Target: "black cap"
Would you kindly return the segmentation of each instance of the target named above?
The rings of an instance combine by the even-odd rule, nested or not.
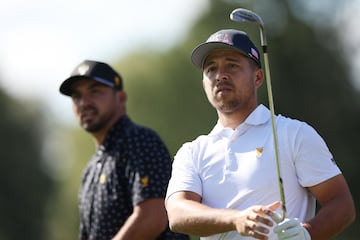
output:
[[[203,68],[203,65],[206,58],[213,50],[230,49],[237,51],[255,61],[259,66],[261,68],[260,52],[259,51],[254,44],[250,39],[245,32],[237,30],[231,29],[223,29],[213,34],[208,38],[206,42],[199,45],[193,50],[191,58],[194,65],[201,69]]]
[[[106,85],[117,89],[122,90],[123,86],[121,76],[108,65],[108,64],[101,62],[89,60],[85,60],[76,67],[72,72],[69,78],[68,78],[61,84],[60,88],[60,92],[65,95],[70,96],[72,92],[72,84],[76,81],[81,79],[88,78],[99,82]]]

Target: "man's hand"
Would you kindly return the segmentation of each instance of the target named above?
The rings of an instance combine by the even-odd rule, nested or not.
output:
[[[311,238],[309,233],[302,225],[298,220],[297,218],[290,219],[286,218],[285,220],[280,223],[274,228],[274,232],[278,234],[278,240],[311,240]]]

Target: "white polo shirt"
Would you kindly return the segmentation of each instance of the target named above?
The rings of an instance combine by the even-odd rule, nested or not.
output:
[[[255,205],[266,205],[280,200],[280,196],[277,173],[270,114],[269,110],[264,105],[259,105],[249,116],[245,121],[234,130],[230,128],[225,128],[218,122],[212,131],[207,135],[200,136],[192,142],[185,143],[176,154],[173,164],[172,176],[169,182],[166,198],[179,191],[189,191],[199,194],[202,198],[202,203],[213,208],[225,208],[242,210]],[[303,122],[278,115],[276,119],[276,126],[278,141],[280,165],[284,188],[287,213],[287,218],[297,217],[301,221],[305,221],[313,217],[315,213],[315,200],[304,188],[318,184],[341,173],[321,136],[310,126]],[[226,234],[218,234],[200,239],[251,239],[241,236],[235,232],[230,232]],[[277,239],[274,235],[269,239]]]

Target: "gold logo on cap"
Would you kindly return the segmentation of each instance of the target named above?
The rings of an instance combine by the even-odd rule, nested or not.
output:
[[[82,65],[78,67],[78,71],[80,75],[85,75],[85,73],[89,70],[89,66],[86,64],[82,64]]]
[[[117,76],[115,76],[114,81],[116,86],[119,86],[121,81],[119,77]]]

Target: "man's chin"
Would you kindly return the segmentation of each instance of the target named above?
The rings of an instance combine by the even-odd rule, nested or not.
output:
[[[83,123],[82,126],[83,129],[90,133],[95,133],[101,130],[102,126],[101,126],[98,124]]]
[[[84,124],[84,121],[81,125],[83,129],[87,131],[88,132],[93,132],[94,128],[93,124],[92,124],[85,122]]]

